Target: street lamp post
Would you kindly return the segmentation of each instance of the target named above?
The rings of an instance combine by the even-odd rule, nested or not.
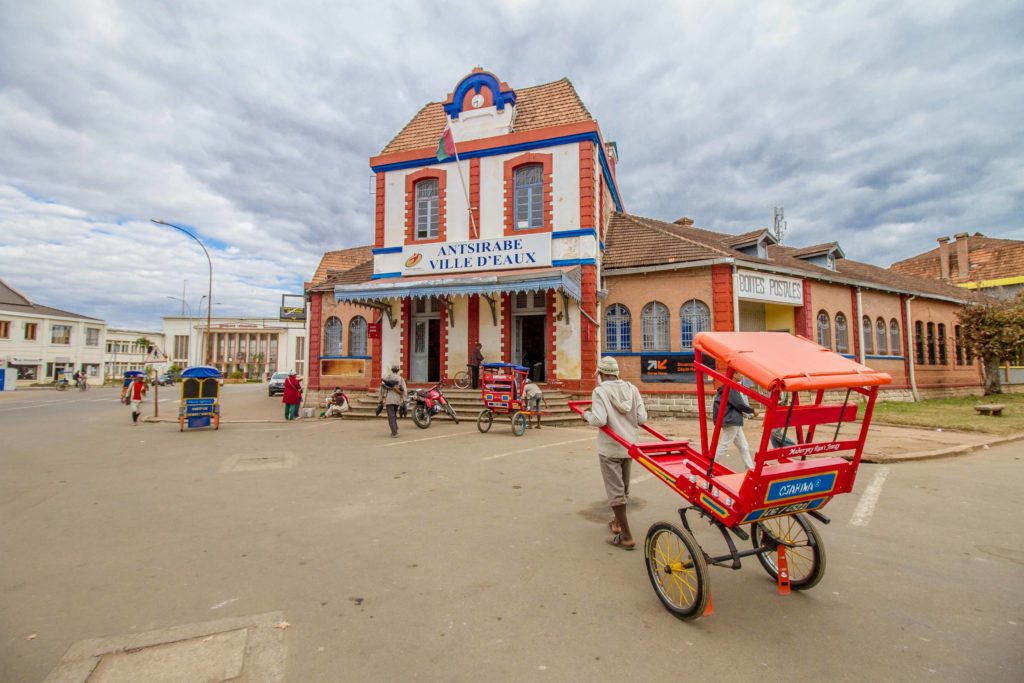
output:
[[[208,291],[207,300],[212,302],[212,261],[206,248],[200,240],[193,234],[184,228],[174,224],[163,221],[164,220],[150,219],[154,224],[163,225],[174,228],[190,237],[199,244],[207,258],[209,271],[208,278]],[[206,336],[204,340],[206,364],[211,364],[211,350],[210,345],[211,323],[211,312],[208,305],[207,318],[207,327]]]

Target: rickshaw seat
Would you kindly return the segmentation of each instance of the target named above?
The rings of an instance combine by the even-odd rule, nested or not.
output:
[[[734,497],[738,497],[746,476],[746,472],[714,476],[712,480],[715,486],[726,491]]]

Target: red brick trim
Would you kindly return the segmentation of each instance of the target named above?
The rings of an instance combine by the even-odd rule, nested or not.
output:
[[[598,228],[596,213],[597,205],[595,195],[595,151],[593,142],[587,141],[579,143],[579,157],[580,229],[593,228]]]
[[[385,173],[379,171],[376,175],[375,210],[375,241],[374,246],[379,248],[384,246],[385,220]]]
[[[402,299],[401,327],[400,360],[402,367],[401,373],[404,377],[408,377],[408,370],[411,366],[409,360],[410,348],[411,342],[410,338],[411,328],[411,299],[407,297]]]
[[[469,195],[470,207],[476,228],[474,235],[472,223],[470,226],[470,239],[475,239],[480,238],[480,158],[475,158],[470,160],[469,179]]]
[[[323,312],[322,300],[324,292],[312,292],[310,299],[310,322],[307,355],[306,353],[308,367],[307,372],[308,379],[307,386],[316,389],[320,389],[320,369],[319,365],[323,322],[322,318]]]
[[[447,303],[442,299],[440,307],[440,327],[439,352],[440,356],[439,361],[439,377],[442,381],[448,378],[448,320],[449,312]]]
[[[733,296],[733,285],[732,268],[724,263],[711,266],[712,294],[712,329],[716,331],[734,331]]]
[[[447,173],[446,169],[430,168],[425,168],[406,175],[405,180],[406,203],[405,220],[405,244],[420,244],[446,241],[446,181]],[[439,225],[437,238],[420,240],[415,240],[415,184],[419,181],[436,177],[438,183]]]
[[[598,338],[601,331],[585,316],[580,316],[581,336],[580,362],[581,372],[580,389],[589,390],[596,386],[596,370],[598,358]],[[594,320],[598,320],[597,307],[597,284],[596,267],[592,265],[583,265],[581,274],[582,310]]]
[[[856,360],[860,358],[860,351],[862,332],[862,323],[860,311],[857,304],[856,288],[850,288],[851,304],[852,318],[850,327],[852,328],[852,352]]]
[[[811,288],[805,280],[802,284],[803,296],[803,305],[796,308],[794,316],[794,325],[796,330],[796,334],[804,337],[812,341],[816,341],[813,325],[816,317],[816,313],[813,308],[811,296]]]
[[[501,323],[501,354],[502,362],[511,363],[511,319],[512,315],[510,294],[506,292],[501,292],[501,299],[502,316]]]
[[[509,236],[536,233],[551,232],[553,227],[553,190],[552,173],[553,163],[551,154],[539,153],[525,153],[504,162],[504,235]],[[542,164],[544,181],[543,196],[543,225],[539,228],[524,230],[517,230],[514,225],[514,207],[515,203],[514,190],[514,175],[516,168],[526,164]]]
[[[547,365],[545,379],[548,381],[557,378],[556,327],[555,312],[555,299],[556,295],[553,290],[548,290],[546,300],[547,348]]]
[[[480,297],[476,294],[472,294],[468,299],[468,326],[467,335],[468,339],[467,356],[467,360],[472,358],[473,353],[475,349],[475,344],[479,341],[480,319]]]
[[[380,327],[380,336],[369,339],[371,354],[371,375],[369,387],[374,387],[378,386],[382,378],[382,339],[386,329],[390,327],[386,315],[382,312],[378,312],[378,317],[376,322]]]

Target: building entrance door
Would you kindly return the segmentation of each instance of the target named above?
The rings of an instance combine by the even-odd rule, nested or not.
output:
[[[530,376],[536,381],[541,382],[546,381],[546,325],[547,319],[546,315],[516,315],[513,319],[513,362],[529,368],[531,372]]]
[[[410,381],[419,383],[439,381],[441,364],[440,353],[440,317],[416,317],[411,320],[412,330],[412,341],[410,357]]]

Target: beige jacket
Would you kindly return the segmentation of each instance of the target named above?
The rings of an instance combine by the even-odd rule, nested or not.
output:
[[[628,442],[636,444],[639,440],[639,426],[647,421],[648,414],[638,388],[623,380],[617,379],[601,383],[593,391],[591,409],[584,412],[583,417],[590,424],[597,427],[606,426]],[[597,449],[600,456],[621,459],[629,457],[627,450],[611,437],[600,430],[597,437]]]
[[[390,372],[382,378],[379,394],[379,401],[386,405],[401,405],[405,402],[407,395],[407,387],[403,378],[399,374]],[[398,384],[394,389],[390,389],[382,382],[385,380],[390,381],[397,380]]]

